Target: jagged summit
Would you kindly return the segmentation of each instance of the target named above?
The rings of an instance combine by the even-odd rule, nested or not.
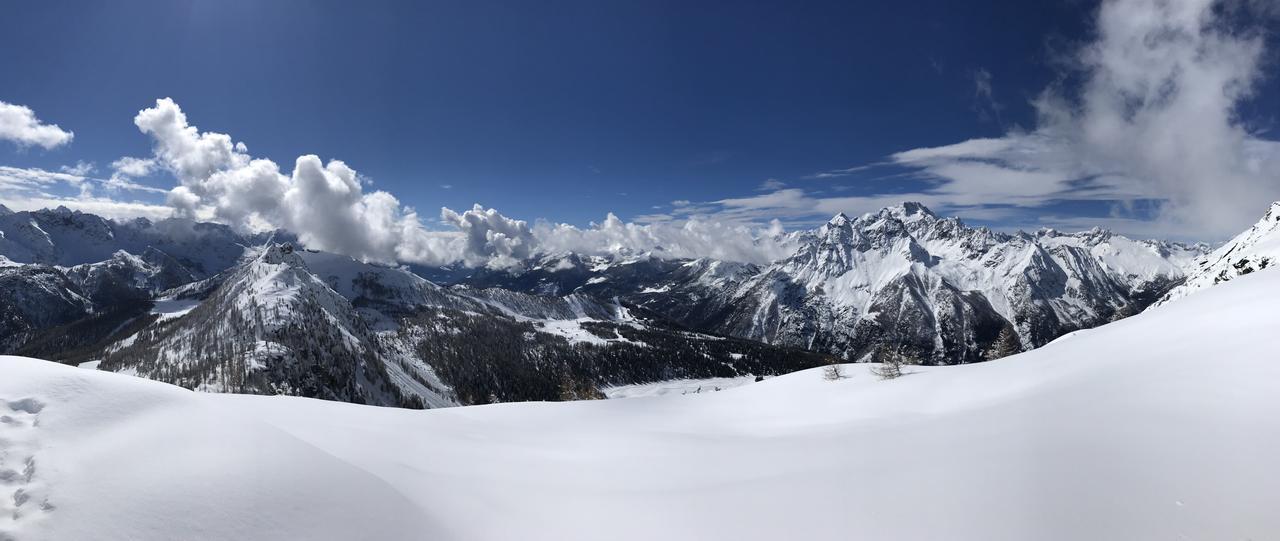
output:
[[[394,320],[429,306],[523,318],[608,319],[625,304],[693,330],[836,354],[852,360],[873,360],[889,342],[924,364],[989,360],[998,337],[1005,336],[1001,352],[1039,346],[1069,331],[1093,326],[1139,311],[1184,277],[1184,263],[1202,254],[1202,248],[1129,239],[1102,229],[1070,234],[1051,232],[1007,234],[965,224],[957,218],[941,218],[920,202],[906,202],[855,217],[840,213],[816,229],[787,234],[794,251],[771,264],[755,265],[705,259],[669,259],[647,252],[588,255],[564,251],[537,254],[513,268],[431,272],[363,263],[344,256],[300,249],[289,234],[240,235],[224,225],[198,223],[188,219],[118,222],[51,211],[0,216],[0,253],[19,264],[45,262],[68,268],[75,290],[97,303],[159,295],[240,299],[237,304],[215,303],[202,310],[257,323],[263,310],[281,314],[280,325],[304,325],[300,310],[329,322],[313,330],[326,341],[367,341],[358,321],[394,326]],[[1257,228],[1272,227],[1280,218],[1279,207]],[[373,350],[356,347],[347,354],[359,357]],[[1265,263],[1251,258],[1238,269]],[[263,352],[261,359],[277,359],[274,353]],[[279,343],[287,338],[258,336]]]
[[[931,210],[921,203],[908,201],[900,204],[883,208],[877,214],[884,216],[890,216],[904,222],[926,221],[930,222],[938,220],[938,216]]]
[[[1018,341],[1013,350],[1039,346],[1071,330],[1094,326],[1137,311],[1182,278],[1181,264],[1199,254],[1195,247],[1131,240],[1102,229],[1073,234],[1010,235],[967,225],[955,218],[939,218],[921,203],[907,202],[851,219],[841,214],[811,234],[802,235],[795,253],[744,279],[730,293],[706,291],[688,295],[728,313],[719,316],[718,332],[843,355],[850,360],[875,359],[884,344],[895,344],[922,363],[972,362],[987,359],[998,336],[1008,328]]]
[[[864,214],[857,219],[852,219],[844,212],[839,212],[826,223],[830,226],[841,227],[858,222],[866,222],[877,217],[893,217],[903,221],[913,221],[919,219],[938,219],[937,215],[922,203],[908,201],[897,205],[885,207],[879,210]]]
[[[273,243],[266,246],[258,257],[260,261],[271,264],[286,264],[294,266],[300,266],[305,268],[305,261],[295,253],[295,249],[292,243],[285,242],[283,243]]]
[[[1280,220],[1280,201],[1276,201],[1271,204],[1265,214],[1264,213],[1263,221],[1273,221]]]

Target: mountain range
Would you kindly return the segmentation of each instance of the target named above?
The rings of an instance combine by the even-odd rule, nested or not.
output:
[[[0,213],[0,352],[78,363],[209,391],[299,395],[360,403],[428,407],[503,401],[596,398],[611,386],[680,379],[776,375],[839,361],[876,362],[890,355],[920,365],[971,364],[1038,347],[1066,334],[1122,318],[1216,282],[1269,266],[1279,254],[1280,206],[1273,206],[1258,225],[1220,248],[1127,238],[1102,229],[1070,234],[1050,230],[1004,233],[941,217],[917,203],[906,203],[854,218],[840,214],[816,229],[792,233],[796,250],[767,266],[710,259],[666,259],[651,253],[584,254],[543,252],[509,268],[429,267],[379,264],[305,249],[287,231],[245,234],[223,225],[181,219],[117,221],[65,209]]]

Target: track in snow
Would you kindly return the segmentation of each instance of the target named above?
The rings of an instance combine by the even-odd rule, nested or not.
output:
[[[10,530],[27,522],[39,520],[54,510],[46,486],[42,483],[37,470],[39,415],[44,407],[44,403],[32,398],[14,400],[0,399],[0,487],[5,495],[0,500],[0,540],[7,541],[19,539]]]

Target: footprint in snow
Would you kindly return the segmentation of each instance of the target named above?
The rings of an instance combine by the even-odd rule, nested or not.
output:
[[[55,507],[50,501],[46,488],[37,475],[37,463],[39,415],[45,406],[43,402],[33,398],[10,400],[0,398],[0,541],[17,541],[21,525],[36,520],[53,511]]]

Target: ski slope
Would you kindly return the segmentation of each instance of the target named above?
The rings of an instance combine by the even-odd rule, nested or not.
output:
[[[830,382],[814,369],[714,393],[571,403],[522,403],[415,411],[280,397],[201,394],[142,379],[13,357],[0,357],[0,539],[982,539],[1272,539],[1280,537],[1280,363],[1274,335],[1280,323],[1280,271],[1252,273],[1154,310],[1061,340],[1031,352],[982,364],[920,369],[898,380],[878,381],[861,365],[849,366],[847,379]]]

